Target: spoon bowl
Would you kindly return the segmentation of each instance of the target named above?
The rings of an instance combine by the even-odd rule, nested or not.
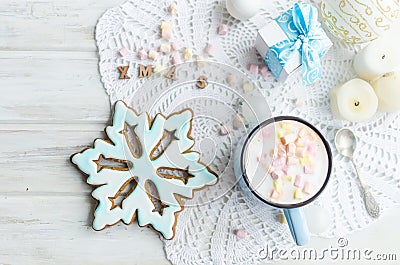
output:
[[[346,157],[352,158],[357,146],[357,139],[355,135],[350,129],[346,128],[342,128],[336,133],[335,140],[335,145],[339,153]]]

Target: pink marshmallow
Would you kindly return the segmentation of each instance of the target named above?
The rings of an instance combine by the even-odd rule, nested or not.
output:
[[[277,148],[278,155],[281,156],[286,156],[286,147],[284,145],[280,144],[279,144]]]
[[[137,53],[137,57],[141,60],[146,60],[148,57],[147,53],[144,49],[140,49]]]
[[[301,128],[300,130],[299,128],[298,136],[301,138],[305,138],[307,134],[307,132],[305,128]]]
[[[293,186],[294,185],[296,187],[300,188],[304,185],[303,180],[303,178],[299,175],[296,176]]]
[[[299,107],[303,106],[304,104],[304,99],[302,98],[297,98],[295,101],[295,105]]]
[[[299,163],[299,159],[295,157],[289,157],[291,156],[287,157],[287,161],[286,165],[290,166],[291,165],[298,165]]]
[[[177,42],[172,42],[171,45],[171,49],[172,51],[176,51],[180,49],[180,44]]]
[[[119,50],[119,54],[122,58],[123,57],[129,54],[129,50],[126,48],[124,47]]]
[[[215,48],[212,44],[208,44],[205,49],[205,53],[206,53],[210,56],[215,56]]]
[[[263,139],[267,139],[271,137],[273,133],[273,130],[271,130],[268,128],[263,128],[260,132],[261,136]]]
[[[306,154],[306,150],[307,152],[306,148],[302,147],[298,147],[297,149],[296,147],[296,156],[299,157],[304,157]]]
[[[229,132],[228,128],[222,125],[220,129],[220,135],[224,136],[225,135],[229,134]]]
[[[280,196],[280,193],[274,189],[274,191],[273,189],[270,195],[270,198],[273,199],[278,200]]]
[[[296,145],[293,143],[289,143],[291,144],[288,144],[286,148],[287,156],[295,156],[296,152]]]
[[[277,156],[278,152],[277,148],[273,149],[271,149],[270,154],[271,157]]]
[[[311,190],[312,186],[310,182],[306,181],[304,184],[303,191],[304,193],[309,194],[311,193]]]
[[[294,169],[292,166],[285,165],[287,166],[284,166],[282,170],[285,175],[291,175],[293,173]]]
[[[285,159],[281,157],[280,158],[274,159],[272,163],[273,166],[275,167],[279,167],[285,165]]]
[[[290,143],[296,142],[294,141],[297,139],[297,135],[292,133],[287,135],[286,135],[281,138],[281,140],[284,145],[288,145]]]
[[[305,165],[304,168],[304,173],[307,174],[313,174],[315,171],[315,167],[311,165]]]
[[[315,146],[310,144],[310,145],[307,146],[307,151],[312,155],[316,155],[316,153]]]
[[[244,230],[238,230],[240,229],[236,230],[235,229],[234,233],[238,238],[243,239],[247,237],[247,232]]]
[[[259,70],[260,73],[262,77],[266,78],[270,76],[270,72],[267,66],[263,65]]]
[[[258,72],[258,65],[254,64],[250,64],[249,67],[249,72],[253,74],[257,74]]]
[[[170,40],[173,36],[172,30],[167,29],[163,29],[161,33],[162,38],[166,40]]]
[[[232,74],[229,74],[226,79],[226,80],[230,86],[231,84],[232,86],[236,84],[237,82],[236,76]]]
[[[226,35],[228,32],[228,26],[225,24],[220,24],[218,28],[218,34],[221,35]]]
[[[273,180],[279,179],[279,178],[283,176],[283,172],[279,170],[280,171],[275,171],[271,172],[271,176]]]
[[[299,147],[305,147],[306,145],[306,140],[303,138],[298,138],[295,142],[296,146]]]
[[[171,61],[173,65],[180,64],[183,62],[181,56],[178,54],[174,54],[172,57]]]

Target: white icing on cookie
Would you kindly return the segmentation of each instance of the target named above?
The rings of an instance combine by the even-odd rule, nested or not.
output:
[[[199,161],[199,154],[189,149],[194,145],[194,140],[190,138],[191,123],[193,114],[191,110],[186,109],[179,113],[175,113],[166,118],[158,113],[150,125],[147,113],[138,115],[121,101],[115,104],[115,112],[113,118],[113,125],[106,128],[106,132],[110,140],[96,139],[93,147],[72,156],[72,162],[78,166],[80,170],[89,175],[86,183],[97,187],[91,194],[98,202],[92,227],[96,230],[100,230],[121,220],[126,224],[130,224],[137,216],[139,226],[150,225],[167,239],[171,239],[174,235],[175,216],[182,208],[177,198],[182,197],[192,198],[194,191],[217,182],[217,176]],[[155,205],[147,193],[145,185],[147,181],[153,182],[158,192],[161,203],[166,206],[161,213],[155,210]],[[126,140],[126,126],[131,126],[140,142],[141,148],[141,153],[140,157],[131,152],[132,144]],[[112,199],[122,191],[126,183],[133,178],[137,181],[137,185],[124,199],[120,206],[115,206]],[[186,171],[191,177],[184,180],[178,178],[168,178],[157,173],[158,168],[168,168]],[[166,131],[173,132],[174,138],[159,156],[152,160],[151,156],[163,137]],[[124,161],[130,164],[130,168],[104,167],[99,167],[99,161],[101,157],[119,162]]]

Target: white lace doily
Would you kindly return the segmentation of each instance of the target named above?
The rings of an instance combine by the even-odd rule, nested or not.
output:
[[[162,20],[169,21],[173,26],[175,39],[184,47],[192,47],[195,53],[206,57],[203,51],[207,43],[212,43],[218,48],[218,53],[212,60],[229,64],[245,72],[249,63],[263,64],[254,48],[256,32],[271,19],[292,6],[295,1],[264,1],[272,5],[248,21],[239,21],[229,16],[225,8],[225,0],[192,0],[178,1],[178,16],[171,16],[166,10],[172,1],[144,0],[133,0],[109,10],[101,17],[96,28],[96,36],[100,57],[100,71],[103,83],[110,97],[111,104],[120,99],[135,107],[135,102],[141,102],[135,95],[146,80],[135,78],[138,60],[135,54],[139,48],[149,49],[158,47],[160,43],[159,26]],[[399,114],[388,114],[378,113],[371,121],[358,124],[353,124],[335,120],[330,111],[328,94],[331,88],[354,77],[352,61],[354,55],[360,47],[346,44],[332,37],[334,45],[323,59],[323,78],[311,87],[301,86],[300,74],[291,78],[285,83],[277,83],[273,77],[264,78],[259,75],[252,75],[253,80],[259,86],[269,105],[273,115],[288,115],[299,116],[317,126],[333,146],[334,132],[343,126],[352,127],[360,140],[356,160],[364,172],[365,178],[382,209],[382,215],[400,200],[400,177],[399,173],[400,135]],[[174,264],[252,264],[262,261],[258,251],[265,246],[285,248],[294,246],[287,227],[278,223],[274,217],[278,210],[266,207],[254,198],[245,194],[237,184],[217,200],[213,200],[218,191],[227,181],[199,192],[191,202],[195,207],[188,207],[179,214],[175,239],[164,241],[167,258]],[[329,237],[340,236],[365,228],[375,221],[366,213],[355,173],[348,160],[341,157],[333,147],[334,167],[330,182],[318,201],[322,205],[329,210],[331,223],[329,229],[320,236]],[[172,98],[185,90],[182,88],[171,95],[165,95],[154,109],[171,111],[177,103]],[[131,64],[131,78],[128,82],[119,80],[117,66]],[[201,131],[205,134],[214,134],[216,129],[215,125],[205,122],[194,133]],[[231,232],[235,229],[245,229],[248,233],[247,239],[239,239]],[[224,36],[217,35],[217,28],[222,23],[229,25],[229,33]],[[117,54],[121,47],[129,48],[133,53],[123,59]],[[156,64],[169,66],[169,55],[161,55]],[[295,98],[303,98],[306,104],[300,108],[294,105]],[[235,147],[222,145],[216,150],[224,154],[225,148],[230,150]],[[222,159],[219,162],[224,168],[229,161]],[[228,175],[231,168],[229,164],[226,170]]]

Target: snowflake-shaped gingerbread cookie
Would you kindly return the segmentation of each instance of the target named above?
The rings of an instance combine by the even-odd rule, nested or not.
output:
[[[99,202],[94,214],[93,229],[100,230],[111,225],[115,224],[121,220],[126,224],[130,224],[137,218],[139,226],[150,225],[167,239],[173,239],[177,213],[184,209],[180,198],[193,198],[193,192],[206,186],[215,184],[217,180],[216,174],[199,161],[200,155],[191,149],[195,141],[190,137],[193,114],[189,108],[177,113],[174,113],[167,117],[159,114],[151,121],[147,113],[138,114],[121,101],[117,101],[115,107],[112,126],[108,126],[105,131],[110,140],[96,139],[93,148],[89,148],[72,156],[71,160],[80,170],[88,175],[87,183],[95,187],[91,195]]]

